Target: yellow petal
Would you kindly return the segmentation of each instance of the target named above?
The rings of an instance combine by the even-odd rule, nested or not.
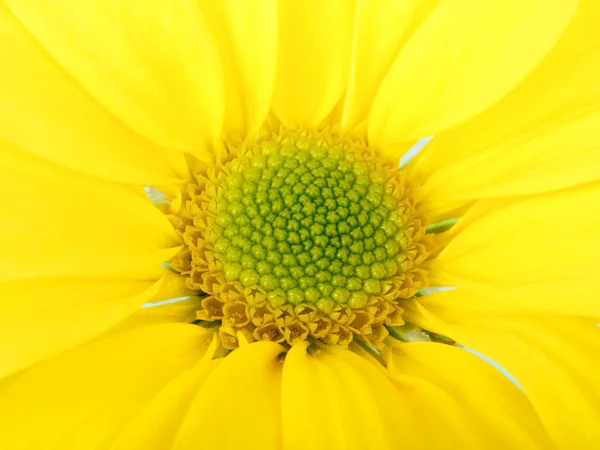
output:
[[[9,63],[4,64],[0,73],[0,139],[5,139],[34,154],[71,168],[116,181],[141,184],[168,184],[179,178],[185,172],[185,162],[182,155],[175,152],[168,152],[156,146],[131,130],[90,97],[77,83],[43,52],[8,9],[3,1],[0,5],[0,59]]]
[[[225,80],[226,103],[224,125],[224,133],[228,136],[237,136],[242,138],[254,135],[263,123],[269,110],[275,82],[277,55],[277,0],[255,0],[247,2],[232,0],[218,1],[202,0],[201,5],[207,21],[212,30],[219,49]]]
[[[198,296],[186,300],[153,307],[138,307],[125,319],[108,331],[112,333],[120,332],[141,326],[168,323],[192,323],[196,318],[196,312],[201,308]]]
[[[435,307],[430,310],[440,319],[446,322],[446,331],[452,338],[492,359],[516,379],[533,404],[548,432],[559,448],[594,448],[600,438],[600,384],[597,378],[600,367],[597,356],[600,349],[600,329],[590,320],[565,316],[536,315],[532,316],[488,315],[461,310],[455,303],[447,303],[446,308]]]
[[[600,241],[598,237],[600,217],[592,206],[600,203],[600,184],[596,183],[557,192],[535,196],[511,203],[501,201],[494,205],[475,210],[474,214],[483,211],[489,211],[475,220],[465,217],[470,224],[460,228],[457,234],[436,259],[430,274],[431,283],[435,285],[459,286],[460,291],[482,299],[481,303],[488,303],[495,308],[513,309],[600,317],[600,304],[591,293],[600,289],[600,280],[597,269],[600,263]]]
[[[464,122],[487,108],[500,99],[519,83],[541,60],[556,42],[574,14],[578,0],[535,0],[524,2],[517,0],[498,2],[473,2],[469,0],[449,0],[440,2],[414,34],[395,60],[374,101],[369,127],[369,140],[393,157],[396,143],[439,133]]]
[[[149,307],[144,307],[137,315],[146,319],[147,321],[160,323],[167,322],[177,322],[190,323],[196,320],[196,313],[201,307],[199,297],[192,297],[185,300]]]
[[[155,295],[148,299],[142,307],[137,309],[134,314],[130,316],[119,325],[119,328],[125,329],[136,326],[159,323],[171,323],[176,322],[190,323],[196,320],[196,312],[202,308],[200,302],[201,298],[196,295],[198,291],[190,291],[185,284],[186,278],[178,274],[165,270],[165,273],[161,279],[161,284]]]
[[[214,369],[224,360],[222,359],[211,360],[214,352],[210,348],[197,364],[174,379],[148,403],[145,407],[124,429],[112,445],[109,450],[161,450],[170,449],[173,443],[181,424],[198,389]]]
[[[427,180],[419,193],[419,200],[423,211],[430,217],[441,217],[454,207],[457,201],[465,204],[475,199],[514,196],[540,193],[583,184],[600,178],[600,139],[597,134],[600,127],[600,109],[591,113],[565,120],[563,123],[549,127],[538,134],[521,135],[516,139],[502,143],[466,157],[433,173]]]
[[[283,446],[286,450],[303,449],[359,449],[372,448],[383,449],[408,448],[415,449],[428,448],[421,445],[423,439],[420,434],[422,430],[416,428],[419,420],[408,407],[404,399],[380,370],[371,363],[357,355],[344,349],[332,348],[315,357],[306,354],[306,342],[293,347],[288,353],[284,364],[282,388],[282,410]]]
[[[455,399],[425,378],[411,376],[396,370],[392,365],[389,376],[407,403],[411,405],[414,415],[418,418],[419,430],[422,434],[421,438],[422,442],[416,449],[471,448],[485,448],[482,435],[487,435],[488,441],[491,434],[489,427],[482,429],[481,424],[476,422],[462,407],[459,399]],[[426,431],[435,429],[435,433]]]
[[[0,142],[0,190],[13,194],[0,196],[0,246],[3,250],[0,259],[0,280],[22,279],[42,277],[100,277],[120,279],[127,278],[153,280],[160,278],[159,266],[177,251],[178,238],[168,220],[148,200],[132,190],[121,185],[105,181],[57,166]]]
[[[66,279],[39,279],[0,283],[0,352],[3,356],[0,360],[0,378],[79,344],[101,333],[134,312],[159,289],[161,283],[145,282],[117,282],[109,280],[79,279],[70,278]]]
[[[198,295],[198,291],[195,291],[188,288],[186,282],[186,277],[176,272],[163,268],[161,268],[161,277],[163,281],[160,289],[155,296],[150,299],[148,303],[151,304],[160,304],[169,300]]]
[[[277,356],[284,350],[280,345],[267,341],[245,345],[227,356],[212,372],[197,392],[174,445],[172,450],[187,450],[196,447],[200,442],[204,448],[226,449],[254,448],[279,450],[280,446],[280,391],[281,369]]]
[[[0,149],[2,164],[0,168],[0,186],[3,192],[16,193],[0,197],[0,246],[4,249],[0,258],[0,300],[3,358],[0,368],[2,376],[79,344],[103,332],[128,316],[160,292],[161,284],[152,285],[163,276],[160,264],[178,249],[168,248],[177,243],[177,237],[165,217],[145,198],[134,189],[66,169],[4,144]],[[164,293],[173,288],[173,281],[169,281],[164,288]]]
[[[345,91],[349,76],[352,41],[352,31],[355,8],[355,0],[332,0],[325,2],[314,0],[305,0],[301,2],[286,0],[280,0],[278,5],[279,13],[279,46],[277,80],[273,101],[273,109],[280,120],[288,127],[306,126],[311,127],[318,126],[331,111]]]
[[[600,98],[600,86],[597,81],[600,76],[600,35],[597,31],[597,25],[600,20],[600,3],[593,0],[583,0],[571,22],[556,45],[536,69],[514,90],[484,113],[454,130],[437,135],[416,159],[413,170],[415,176],[425,179],[440,170],[455,170],[461,179],[454,179],[463,190],[457,193],[465,196],[463,181],[471,183],[465,178],[487,176],[489,185],[510,181],[514,183],[520,177],[529,180],[532,169],[538,180],[540,175],[535,173],[535,164],[548,166],[561,155],[570,155],[559,163],[571,170],[567,175],[552,177],[551,171],[545,180],[547,189],[565,186],[565,182],[576,177],[578,170],[582,172],[582,182],[586,179],[586,159],[598,143],[591,135],[580,136],[577,127],[585,127],[585,123],[577,124],[598,109]],[[469,161],[475,162],[476,156],[483,152],[492,159],[482,162],[467,175],[458,172]],[[560,135],[569,130],[573,133],[568,146],[554,145],[545,133],[558,133],[558,138],[564,138]],[[512,167],[515,174],[498,172],[494,168],[502,158],[515,163]],[[528,188],[526,183],[521,186],[508,184],[505,196],[515,192],[515,188]],[[453,183],[448,183],[443,189],[449,195],[455,195]],[[545,153],[536,152],[532,145],[542,145],[546,146]],[[436,197],[442,198],[444,194],[436,187]],[[472,189],[483,186],[466,184]],[[526,165],[524,169],[517,167],[517,163]],[[501,159],[497,157],[497,151],[502,153]]]
[[[203,344],[213,336],[198,326],[177,324],[164,324],[140,328],[105,339],[98,340],[32,368],[0,391],[0,419],[3,425],[0,437],[0,447],[13,450],[47,449],[52,450],[87,450],[97,448],[104,448],[114,440],[125,425],[172,379],[196,363],[203,353]]]
[[[431,434],[433,448],[482,448],[503,450],[508,448],[531,449],[547,449],[553,446],[527,397],[507,378],[483,360],[457,347],[426,342],[399,345],[398,351],[394,351],[388,365],[391,377],[397,382],[401,395],[407,399],[413,407],[421,410],[423,414],[420,418],[422,425],[437,430]]]
[[[220,133],[224,109],[224,91],[221,76],[221,67],[212,37],[198,5],[192,1],[166,2],[159,0],[106,2],[102,0],[92,0],[83,2],[31,0],[8,0],[7,4],[53,58],[95,98],[130,127],[156,144],[171,149],[193,152],[209,160],[206,149]]]
[[[371,104],[379,86],[399,51],[416,27],[435,5],[438,0],[410,0],[395,2],[383,0],[358,0],[356,8],[356,18],[354,26],[353,47],[351,72],[341,125],[348,129],[367,119]]]

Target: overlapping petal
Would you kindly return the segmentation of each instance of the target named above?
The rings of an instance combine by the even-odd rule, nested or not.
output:
[[[3,425],[3,431],[0,436],[0,447],[18,450],[30,450],[36,448],[52,450],[106,448],[119,434],[124,426],[150,402],[171,380],[192,367],[201,357],[213,334],[200,327],[183,324],[162,324],[141,327],[96,341],[36,366],[0,389],[0,415]]]
[[[177,251],[178,239],[168,221],[143,195],[127,187],[66,169],[22,151],[6,143],[0,143],[0,186],[3,194],[0,198],[0,245],[3,249],[0,258],[0,345],[3,356],[0,371],[2,376],[86,341],[122,320],[160,292],[163,274],[160,264]],[[169,283],[165,290],[180,291]]]
[[[279,120],[288,127],[308,126],[313,127],[320,125],[338,102],[345,90],[349,79],[353,24],[355,11],[355,0],[333,0],[325,2],[313,0],[299,2],[280,0],[278,4],[279,30],[279,45],[277,78],[272,107]]]
[[[173,450],[186,450],[192,448],[200,441],[208,448],[216,448],[234,450],[245,447],[278,450],[280,446],[280,411],[281,367],[278,355],[285,349],[269,340],[243,346],[229,355],[214,370],[196,393],[173,446]]]
[[[166,2],[159,0],[94,1],[76,2],[66,1],[8,0],[7,4],[40,44],[81,86],[117,117],[156,145],[174,150],[191,152],[208,161],[212,146],[221,133],[225,104],[225,96],[221,65],[215,43],[198,3],[193,1]]]
[[[34,363],[56,355],[103,332],[134,312],[160,288],[160,282],[138,281],[119,281],[100,279],[74,278],[60,278],[11,281],[0,283],[0,352],[2,356],[0,363],[0,378],[27,367]]]
[[[356,7],[352,48],[351,72],[345,99],[343,114],[341,121],[343,128],[350,129],[368,119],[371,105],[376,92],[398,53],[413,32],[436,4],[438,0],[413,0],[397,2],[392,2],[384,0],[357,0]]]
[[[456,235],[435,260],[430,275],[431,284],[445,286],[457,286],[471,298],[470,303],[479,302],[482,307],[518,311],[530,311],[600,317],[600,304],[592,293],[600,289],[600,279],[597,268],[600,263],[600,243],[598,236],[600,217],[593,205],[600,203],[600,183],[594,183],[543,195],[531,196],[515,202],[490,200],[478,203],[464,218],[465,224],[459,222],[456,229],[449,231]],[[463,295],[449,292],[442,295]]]
[[[583,0],[572,21],[557,44],[523,82],[504,98],[478,117],[448,132],[437,135],[416,160],[411,169],[412,175],[424,183],[422,201],[430,213],[442,216],[450,210],[447,205],[458,201],[463,204],[477,198],[521,195],[558,189],[587,182],[598,177],[598,110],[600,98],[600,89],[597,81],[600,76],[600,56],[597,50],[600,44],[597,24],[600,19],[600,4],[592,0]]]
[[[223,132],[225,139],[253,137],[263,123],[269,111],[274,88],[277,62],[278,39],[277,0],[255,0],[247,2],[241,2],[234,0],[220,1],[204,0],[199,3],[217,44],[223,71],[226,101]]]
[[[357,449],[372,448],[392,449],[397,442],[409,448],[423,448],[417,422],[409,405],[382,372],[369,362],[355,354],[342,349],[321,353],[316,358],[307,354],[305,343],[294,346],[287,356],[284,366],[282,389],[282,409],[283,445],[285,449]]]
[[[93,99],[59,66],[41,49],[30,34],[2,2],[0,6],[0,58],[3,62],[0,78],[0,139],[6,140],[33,154],[73,169],[115,181],[140,184],[169,184],[177,181],[186,174],[187,168],[181,154],[164,150],[133,131]]]
[[[476,312],[462,307],[455,297],[444,303],[439,299],[431,305],[425,297],[423,302],[427,309],[419,308],[407,308],[408,319],[433,331],[443,333],[490,358],[514,376],[534,406],[549,434],[559,448],[594,448],[600,437],[597,425],[600,418],[600,387],[596,375],[600,367],[596,356],[600,348],[600,330],[592,320],[575,317],[552,315],[518,315]]]
[[[425,430],[436,430],[436,432],[422,432],[430,438],[433,449],[450,448],[482,448],[503,450],[509,448],[530,449],[547,449],[553,447],[537,415],[525,394],[494,368],[479,358],[457,347],[429,342],[399,344],[388,362],[390,373],[402,395],[417,410],[421,428]]]
[[[127,187],[66,169],[33,156],[4,142],[0,142],[0,154],[2,161],[0,168],[0,187],[3,193],[0,197],[0,243],[3,249],[0,259],[0,281],[56,277],[93,277],[141,279],[158,279],[160,272],[160,264],[176,253],[179,240],[169,221],[143,194]]]
[[[398,143],[439,133],[464,122],[488,108],[514,88],[542,59],[554,45],[569,23],[578,5],[578,1],[548,0],[488,2],[473,2],[469,0],[451,0],[440,2],[411,37],[394,62],[375,98],[369,124],[369,140],[389,156],[396,156]]]
[[[162,450],[171,448],[196,393],[215,368],[221,363],[224,359],[212,359],[215,345],[211,345],[202,358],[191,368],[172,378],[156,396],[144,406],[120,432],[116,439],[109,448],[113,450]],[[216,340],[211,344],[219,344]]]
[[[597,131],[600,127],[600,108],[593,111],[587,111],[573,117],[566,118],[560,123],[533,134],[520,136],[515,140],[510,140],[472,154],[465,158],[438,170],[429,177],[420,192],[421,209],[431,218],[445,218],[456,207],[456,203],[465,204],[477,199],[511,197],[542,193],[583,184],[600,179],[600,139]]]

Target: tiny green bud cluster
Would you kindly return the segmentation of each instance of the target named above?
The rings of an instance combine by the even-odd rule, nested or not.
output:
[[[247,288],[263,287],[269,301],[275,308],[284,304],[311,303],[324,312],[330,312],[336,304],[345,304],[353,308],[364,308],[369,297],[382,294],[385,282],[398,274],[402,262],[405,240],[402,214],[399,203],[386,184],[385,175],[374,170],[368,163],[338,149],[315,146],[303,149],[293,144],[273,143],[265,146],[259,154],[244,156],[245,160],[234,168],[218,191],[216,206],[214,252],[228,281],[240,283]]]

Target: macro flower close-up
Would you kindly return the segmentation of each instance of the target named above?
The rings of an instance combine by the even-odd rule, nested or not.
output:
[[[600,441],[600,1],[589,0],[0,0],[0,422],[1,450],[386,449],[540,449],[594,450]]]

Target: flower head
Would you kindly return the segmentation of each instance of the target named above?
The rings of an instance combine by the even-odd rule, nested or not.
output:
[[[600,73],[600,6],[594,0],[496,1],[301,1],[84,0],[80,1],[7,0],[0,3],[0,174],[5,191],[0,208],[0,352],[0,418],[3,424],[0,447],[14,449],[60,448],[161,449],[227,448],[296,449],[594,448],[599,439],[600,387],[596,379],[600,308],[594,294],[600,286],[600,218],[594,207],[600,199],[598,84]],[[435,136],[415,157],[403,158],[416,141]],[[478,355],[500,364],[513,381]]]

